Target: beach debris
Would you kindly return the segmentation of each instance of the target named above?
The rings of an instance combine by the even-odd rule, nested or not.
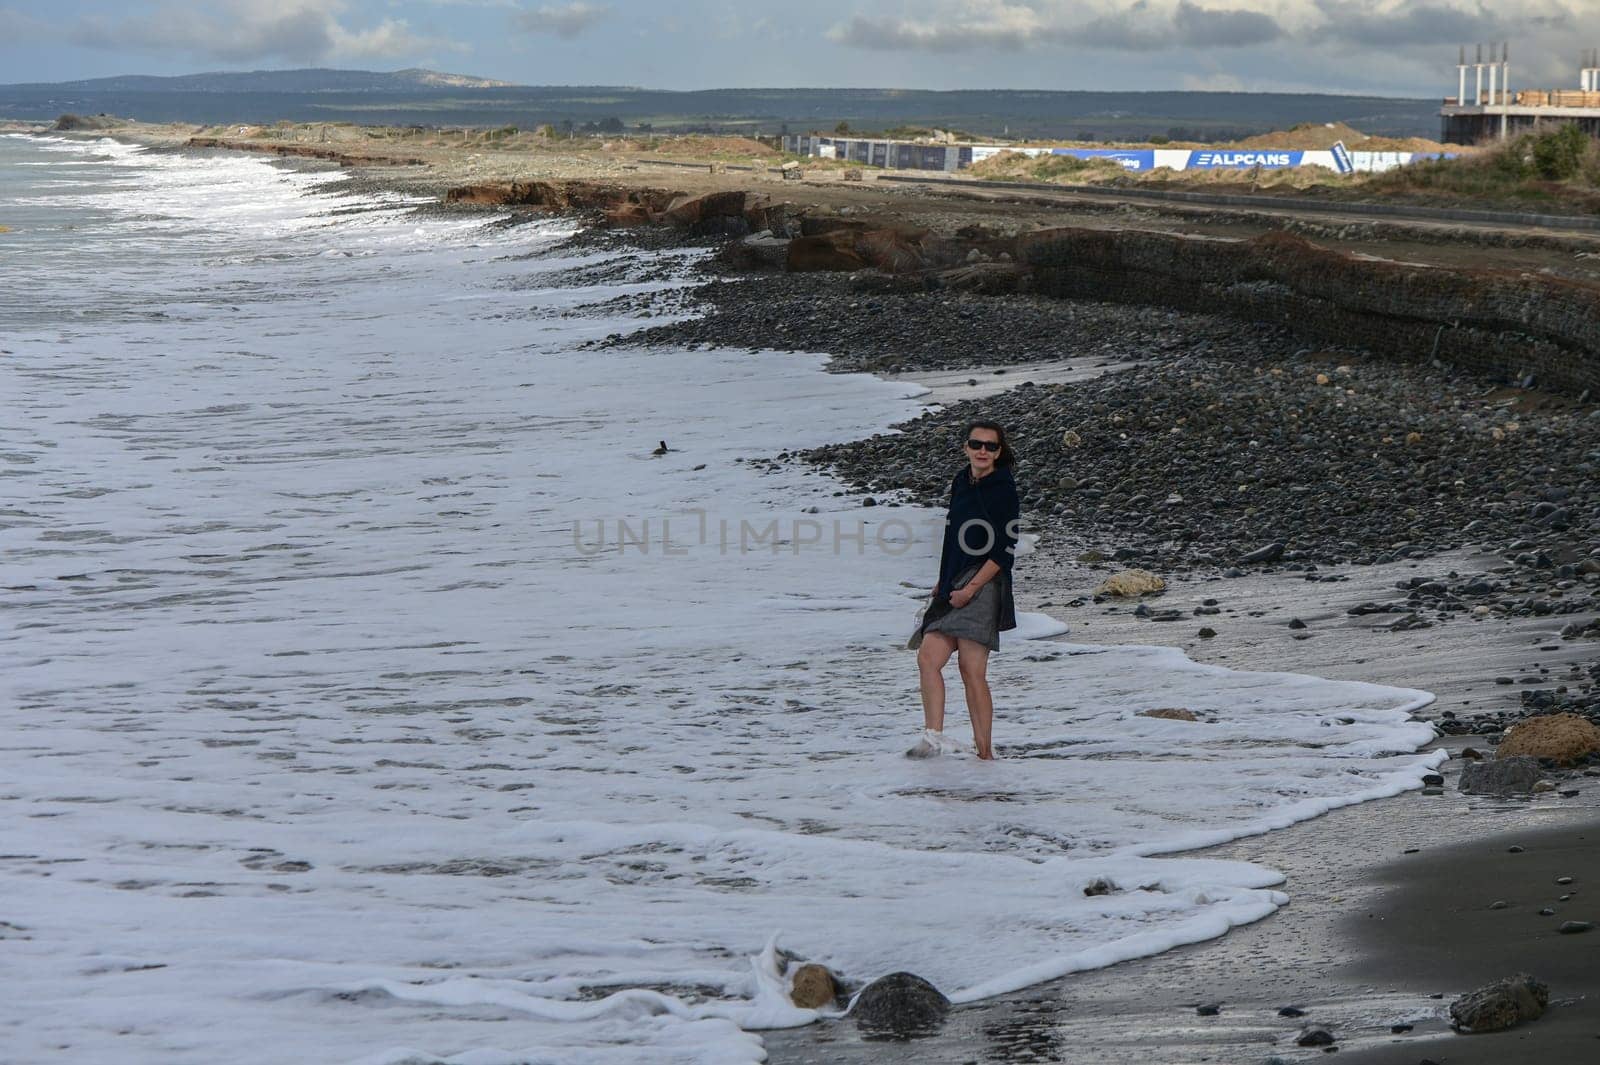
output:
[[[1578,714],[1560,713],[1528,718],[1512,727],[1506,734],[1497,751],[1497,759],[1518,756],[1531,756],[1538,759],[1548,759],[1560,765],[1571,765],[1600,750],[1600,727]]]
[[[804,963],[796,969],[791,980],[790,999],[797,1007],[818,1009],[833,1003],[838,993],[837,981],[831,971],[825,966],[815,963]]]
[[[1549,1001],[1549,989],[1545,984],[1523,972],[1512,977],[1489,984],[1457,999],[1450,1007],[1451,1024],[1459,1031],[1477,1033],[1500,1031],[1524,1022],[1538,1019],[1544,1013]]]
[[[1302,1008],[1290,1005],[1282,1007],[1278,1011],[1278,1016],[1288,1018],[1296,1018],[1304,1016],[1306,1011]]]
[[[1464,767],[1458,782],[1459,791],[1470,794],[1504,795],[1530,793],[1543,774],[1537,758],[1522,755],[1470,762]]]
[[[1587,921],[1568,921],[1562,923],[1557,930],[1561,934],[1578,934],[1587,932],[1592,930],[1594,926],[1593,922]]]
[[[1164,579],[1143,569],[1129,569],[1114,574],[1106,579],[1096,590],[1096,594],[1101,595],[1121,597],[1134,597],[1149,594],[1158,594],[1166,590],[1166,583]]]
[[[1200,1016],[1216,1016],[1220,1014],[1222,1008],[1220,1003],[1210,1003],[1196,1006],[1196,1014]]]
[[[663,456],[671,451],[664,440],[660,440],[658,447],[650,453],[654,456]]]
[[[1200,720],[1194,713],[1186,708],[1155,708],[1137,712],[1137,716],[1160,719],[1194,722]]]
[[[900,1038],[934,1034],[941,1026],[951,1007],[949,1000],[930,983],[914,974],[902,971],[889,974],[870,983],[859,992],[850,1008],[859,1029],[870,1035],[887,1035]]]
[[[1115,883],[1105,878],[1095,878],[1084,887],[1083,894],[1087,897],[1093,897],[1111,894],[1117,890]]]
[[[1081,447],[1083,442],[1081,435],[1074,430],[1070,430],[1063,431],[1062,438],[1062,444],[1065,449],[1075,449]]]
[[[1237,561],[1241,564],[1247,564],[1271,562],[1281,559],[1287,546],[1279,541],[1258,548],[1240,557]]]
[[[1304,1047],[1314,1047],[1329,1046],[1336,1042],[1336,1038],[1328,1028],[1318,1025],[1310,1025],[1305,1028],[1296,1040],[1297,1045]]]

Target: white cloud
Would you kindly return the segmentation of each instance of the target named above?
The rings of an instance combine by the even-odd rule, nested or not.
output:
[[[263,61],[316,62],[332,58],[364,59],[413,57],[431,49],[465,50],[459,43],[414,34],[404,20],[388,19],[364,28],[345,24],[343,0],[223,0],[203,3],[168,0],[159,3],[138,5],[122,17],[86,16],[68,27],[66,35],[74,44],[106,50],[190,54],[204,59],[238,63]]]
[[[829,30],[828,37],[836,43],[882,51],[965,51],[989,49],[1017,51],[1038,45],[1081,46],[1123,51],[1148,51],[1176,47],[1244,47],[1275,41],[1286,34],[1276,17],[1251,0],[1161,3],[1143,0],[1130,4],[1088,4],[1041,0],[955,0],[917,18],[874,17],[859,14]]]
[[[569,39],[574,37],[609,17],[611,9],[607,5],[589,3],[584,0],[575,1],[559,7],[546,5],[535,9],[524,9],[513,15],[512,22],[516,28],[525,32],[550,34]]]

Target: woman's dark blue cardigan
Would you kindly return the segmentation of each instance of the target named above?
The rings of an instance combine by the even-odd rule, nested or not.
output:
[[[992,560],[1001,568],[994,580],[1000,582],[1001,610],[1000,631],[1016,628],[1011,576],[1020,508],[1019,498],[1011,469],[1002,467],[974,483],[969,468],[964,466],[953,478],[941,558],[937,597],[941,601],[947,600],[955,580],[967,568]]]

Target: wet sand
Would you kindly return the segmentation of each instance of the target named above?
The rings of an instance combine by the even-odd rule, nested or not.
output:
[[[1525,881],[1516,864],[1478,863],[1479,854],[1504,852],[1503,832],[1526,836],[1552,825],[1600,841],[1600,778],[1565,784],[1580,794],[1504,800],[1462,795],[1456,787],[1462,761],[1451,757],[1443,796],[1416,793],[1338,810],[1294,827],[1200,851],[1208,857],[1249,860],[1283,871],[1291,904],[1265,920],[1205,943],[1059,980],[955,1012],[940,1035],[906,1043],[864,1042],[849,1020],[765,1035],[772,1065],[884,1063],[1069,1062],[1080,1065],[1314,1060],[1323,1052],[1294,1045],[1304,1022],[1330,1026],[1344,1054],[1372,1052],[1372,1062],[1490,1062],[1592,1060],[1559,1056],[1572,1041],[1554,1006],[1544,1021],[1517,1031],[1518,1053],[1474,1059],[1458,1056],[1474,1037],[1450,1035],[1440,1018],[1456,994],[1523,969],[1552,983],[1552,1001],[1584,993],[1554,966],[1543,976],[1545,944],[1508,938],[1503,952],[1473,970],[1451,959],[1471,955],[1478,932],[1470,923],[1457,924],[1444,902],[1456,898],[1463,921],[1478,919],[1476,907],[1544,889],[1537,876]],[[1423,688],[1440,696],[1421,716],[1516,707],[1518,686],[1495,685],[1494,676],[1562,672],[1570,662],[1588,662],[1590,646],[1557,638],[1558,618],[1460,621],[1425,630],[1391,633],[1343,612],[1350,604],[1397,595],[1393,582],[1421,570],[1468,564],[1468,554],[1349,569],[1346,583],[1308,583],[1291,575],[1174,579],[1157,605],[1185,607],[1217,597],[1223,614],[1163,624],[1134,617],[1131,602],[1064,608],[1061,604],[1090,590],[1113,567],[1019,563],[1019,609],[1045,608],[1074,625],[1065,641],[1179,645],[1194,659],[1239,668],[1289,671]],[[1438,741],[1452,755],[1482,740],[1465,735]],[[1006,741],[1002,693],[997,697],[996,741],[1003,757]],[[1391,1047],[1395,1023],[1414,1023],[1412,1042]],[[1411,1053],[1429,1032],[1452,1042]],[[1585,941],[1600,972],[1600,930]],[[1302,1020],[1277,1016],[1285,1005],[1308,1011]],[[1202,622],[1219,633],[1208,641],[1194,635]],[[1215,1017],[1196,1014],[1202,1004],[1221,1004]],[[1308,622],[1308,630],[1288,630],[1291,616]],[[967,902],[951,899],[952,921]]]
[[[1529,1061],[1560,1065],[1600,1061],[1600,931],[1563,935],[1557,930],[1563,921],[1600,922],[1600,825],[1592,818],[1551,815],[1554,827],[1540,827],[1536,818],[1529,827],[1400,858],[1374,871],[1380,892],[1371,910],[1347,917],[1341,930],[1362,947],[1363,960],[1349,968],[1351,978],[1370,980],[1416,996],[1444,992],[1444,1006],[1457,994],[1523,971],[1548,984],[1551,1004],[1542,1018],[1502,1032],[1464,1035],[1450,1033],[1442,1020],[1416,1026],[1412,1032],[1393,1035],[1387,1043],[1345,1059],[1370,1065],[1414,1065],[1424,1056],[1449,1065],[1485,1065]],[[1570,886],[1556,882],[1571,876]]]
[[[1451,999],[1483,983],[1525,970],[1550,983],[1553,1003],[1592,993],[1593,975],[1575,976],[1569,963],[1584,950],[1600,975],[1600,936],[1545,936],[1536,913],[1555,876],[1595,877],[1600,838],[1600,778],[1562,784],[1580,794],[1504,800],[1462,795],[1456,787],[1462,761],[1451,757],[1443,796],[1413,794],[1343,809],[1284,830],[1207,849],[1206,856],[1253,861],[1284,872],[1290,904],[1272,917],[1209,942],[1070,977],[957,1011],[939,1036],[903,1043],[863,1042],[849,1020],[765,1035],[772,1065],[1007,1062],[1150,1063],[1309,1061],[1324,1051],[1295,1045],[1305,1022],[1330,1026],[1346,1060],[1413,1064],[1429,1056],[1439,1062],[1594,1061],[1600,1025],[1592,1007],[1554,1006],[1542,1021],[1501,1036],[1454,1036],[1444,1019]],[[1427,629],[1388,632],[1393,615],[1349,616],[1351,605],[1404,598],[1395,583],[1418,575],[1483,569],[1503,561],[1492,552],[1468,549],[1382,565],[1340,567],[1341,582],[1308,582],[1298,573],[1252,573],[1236,578],[1167,572],[1168,591],[1148,603],[1186,615],[1168,623],[1137,617],[1134,601],[1089,601],[1095,586],[1119,565],[1074,563],[1069,549],[1026,555],[1018,563],[1018,608],[1044,610],[1072,624],[1068,642],[1175,645],[1195,660],[1243,669],[1296,672],[1420,688],[1438,696],[1422,717],[1516,709],[1526,684],[1495,683],[1507,676],[1550,687],[1593,661],[1592,643],[1559,639],[1562,617],[1460,618]],[[932,388],[930,402],[955,398],[966,374],[904,374]],[[1462,735],[1438,740],[1454,756],[1483,738]],[[1500,938],[1480,947],[1484,916],[1500,917]],[[1007,742],[1002,693],[997,693],[996,740],[1002,755]],[[1205,599],[1216,599],[1222,613],[1197,617],[1189,613]],[[1507,832],[1524,841],[1525,854],[1506,855]],[[1307,1011],[1301,1020],[1278,1016],[1285,1005]],[[1222,1005],[1215,1017],[1195,1012],[1204,1004]],[[1486,909],[1500,897],[1512,904],[1506,912]],[[1390,1029],[1403,1022],[1414,1025],[1403,1037]],[[952,899],[952,921],[966,902]]]

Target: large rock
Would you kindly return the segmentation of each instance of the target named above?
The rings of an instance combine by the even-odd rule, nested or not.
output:
[[[1137,712],[1137,716],[1142,716],[1151,718],[1192,722],[1198,721],[1197,716],[1191,711],[1186,708],[1156,708]]]
[[[445,202],[491,206],[534,206],[563,211],[570,206],[567,185],[542,181],[471,185],[452,188],[446,192]]]
[[[886,1035],[902,1038],[935,1033],[942,1024],[951,1006],[949,1000],[927,981],[908,972],[896,972],[880,978],[867,985],[858,995],[851,1012],[861,1030],[868,1035]]]
[[[831,972],[824,966],[814,963],[805,963],[795,970],[791,984],[790,997],[796,1007],[818,1009],[833,1003],[838,993],[837,984]]]
[[[1450,1007],[1451,1022],[1458,1030],[1474,1033],[1498,1031],[1540,1018],[1548,1004],[1549,993],[1546,985],[1526,974],[1517,975],[1480,988],[1456,1000]]]
[[[797,237],[789,242],[786,266],[792,272],[837,271],[852,272],[866,268],[866,261],[854,251],[854,232],[847,230],[837,230],[822,235]]]
[[[1120,597],[1134,597],[1163,592],[1166,587],[1164,579],[1143,569],[1130,569],[1115,574],[1105,580],[1097,590],[1097,594]]]
[[[624,203],[608,209],[604,213],[604,220],[607,227],[622,228],[640,226],[650,224],[653,220],[649,211],[644,205],[637,203]]]
[[[765,232],[752,235],[724,246],[718,253],[718,258],[737,269],[754,270],[781,270],[785,268],[788,258],[789,240]]]
[[[1571,765],[1600,750],[1600,728],[1582,716],[1570,712],[1529,718],[1513,726],[1507,733],[1496,751],[1498,760],[1518,755],[1551,760],[1561,765]]]
[[[1530,793],[1543,774],[1537,759],[1529,756],[1516,756],[1471,762],[1463,768],[1458,785],[1462,792],[1474,794],[1503,795]]]
[[[854,251],[869,265],[890,274],[911,273],[922,269],[924,265],[920,252],[914,243],[905,235],[891,229],[883,229],[857,234],[854,244]]]
[[[698,196],[680,196],[664,211],[664,220],[676,226],[691,228],[710,219],[744,215],[746,195],[743,191],[734,190],[710,193]]]
[[[676,199],[662,212],[662,220],[668,224],[685,229],[696,235],[717,235],[742,236],[750,231],[750,224],[746,217],[746,193],[740,190],[715,192],[693,197],[684,196]]]
[[[999,295],[1017,292],[1024,287],[1025,272],[1014,263],[988,262],[942,270],[933,276],[938,287],[952,290],[973,292],[986,295]]]

